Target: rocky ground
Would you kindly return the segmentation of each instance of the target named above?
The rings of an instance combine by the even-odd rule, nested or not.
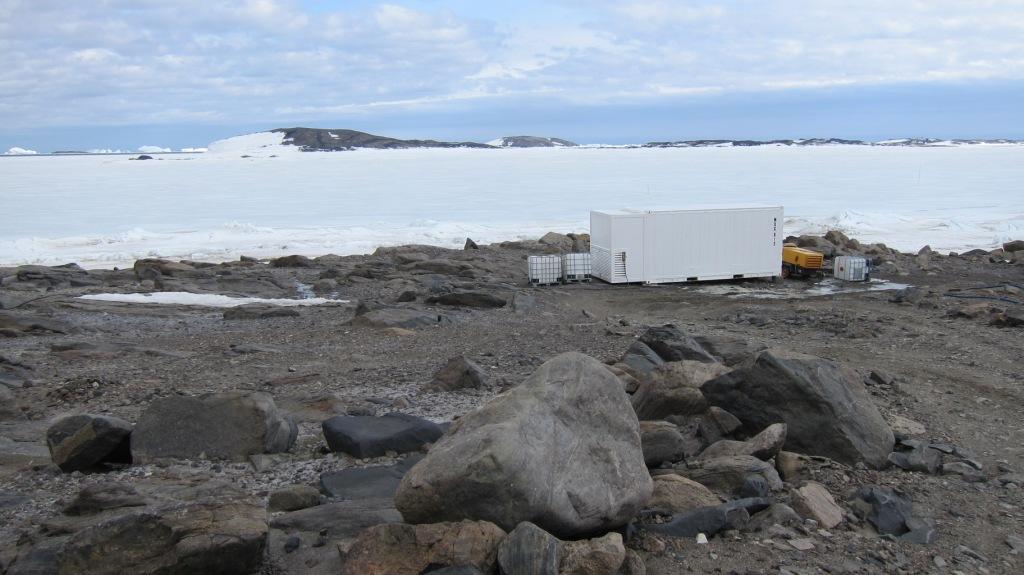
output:
[[[76,266],[0,268],[0,573],[125,572],[113,557],[129,556],[139,572],[339,572],[345,557],[370,573],[376,535],[359,535],[376,523],[401,521],[390,500],[398,480],[415,460],[396,451],[425,451],[445,430],[422,426],[397,443],[328,441],[320,424],[335,416],[375,417],[396,411],[443,424],[464,418],[437,445],[457,454],[481,416],[465,417],[482,405],[506,402],[542,364],[564,352],[581,352],[612,367],[606,374],[633,397],[608,389],[599,411],[610,413],[629,403],[646,420],[639,429],[656,499],[603,516],[630,514],[628,528],[588,526],[571,516],[541,526],[564,541],[486,516],[501,527],[394,526],[389,541],[471,539],[508,573],[516,547],[500,541],[545,541],[560,552],[562,571],[590,572],[603,544],[624,573],[1020,573],[1024,568],[1024,251],[901,254],[831,233],[824,238],[800,237],[799,243],[833,254],[864,253],[877,263],[871,286],[791,280],[656,286],[587,284],[529,288],[525,274],[526,255],[585,249],[587,238],[549,234],[540,242],[515,242],[456,251],[423,246],[383,248],[367,256],[247,260],[218,264],[143,260],[128,270],[82,270]],[[307,307],[247,306],[235,309],[113,302],[79,298],[90,293],[180,292],[273,298],[328,297],[335,303]],[[583,407],[596,400],[579,397],[519,398],[523,405],[552,404],[525,428],[566,421],[568,412],[598,445],[629,444],[628,416],[607,419],[608,438]],[[828,397],[766,396],[756,410],[722,387],[759,381],[774,369],[820,384]],[[880,534],[863,487],[886,487],[913,509],[897,534]],[[387,471],[385,502],[346,496],[357,476],[336,473],[397,463]],[[813,411],[826,404],[849,446],[809,432]],[[441,542],[410,562],[415,573],[453,562]],[[649,474],[641,467],[618,472],[625,499],[641,492]],[[398,500],[402,513],[431,508],[403,483]],[[739,496],[754,498],[708,522],[687,513],[734,504]],[[708,432],[709,421],[723,408],[743,421]],[[670,526],[697,520],[705,538]],[[761,412],[789,425],[763,430]],[[578,465],[578,475],[596,475],[589,458]],[[71,414],[102,416],[63,421],[63,435],[54,423]],[[449,511],[479,503],[453,497]],[[94,462],[95,442],[114,438]],[[719,458],[700,455],[716,439]],[[923,543],[901,537],[909,528]],[[668,334],[650,328],[673,323]]]

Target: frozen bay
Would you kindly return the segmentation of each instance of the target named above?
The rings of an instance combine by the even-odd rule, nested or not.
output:
[[[384,244],[423,243],[459,248],[468,236],[481,243],[540,236],[547,231],[587,231],[589,208],[674,208],[694,204],[755,203],[781,204],[786,208],[786,234],[818,233],[833,227],[864,241],[882,241],[901,250],[915,250],[926,244],[943,251],[994,247],[1004,240],[1024,237],[1024,146],[979,145],[929,148],[861,146],[689,148],[425,149],[306,153],[270,147],[248,154],[232,149],[218,153],[159,155],[151,161],[133,161],[127,156],[49,156],[0,158],[0,265],[79,263],[86,267],[124,266],[141,257],[208,260],[232,260],[242,254],[260,257],[296,253],[308,255],[364,253]]]

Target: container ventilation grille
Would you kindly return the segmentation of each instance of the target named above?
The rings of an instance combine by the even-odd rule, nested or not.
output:
[[[613,279],[619,279],[628,280],[628,276],[626,264],[626,252],[614,252],[612,260],[612,275]]]

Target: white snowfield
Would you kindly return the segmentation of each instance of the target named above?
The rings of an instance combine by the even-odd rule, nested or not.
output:
[[[785,233],[794,235],[838,229],[865,242],[881,241],[904,251],[915,251],[927,244],[940,251],[992,248],[1009,239],[1024,238],[1024,146],[894,147],[866,146],[682,148],[545,148],[364,150],[310,154],[283,143],[281,133],[262,133],[214,142],[206,154],[177,154],[139,163],[124,156],[40,156],[0,159],[0,265],[78,263],[86,267],[125,266],[142,257],[226,261],[244,255],[267,257],[296,253],[307,255],[367,253],[382,245],[419,243],[461,248],[467,236],[480,243],[540,237],[545,231],[587,232],[590,208],[671,209],[697,204],[755,203],[785,206]]]
[[[114,302],[151,304],[182,305],[221,308],[227,308],[256,303],[280,306],[309,306],[348,303],[348,300],[338,300],[323,298],[291,299],[275,298],[235,297],[218,294],[207,294],[183,292],[155,292],[151,293],[107,293],[78,296],[81,299]]]

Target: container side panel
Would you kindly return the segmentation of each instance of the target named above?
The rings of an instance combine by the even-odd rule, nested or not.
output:
[[[781,210],[776,208],[750,210],[657,212],[647,214],[645,237],[645,265],[647,281],[656,282],[685,281],[691,278],[706,279],[738,276],[763,276],[778,275],[781,264]]]

